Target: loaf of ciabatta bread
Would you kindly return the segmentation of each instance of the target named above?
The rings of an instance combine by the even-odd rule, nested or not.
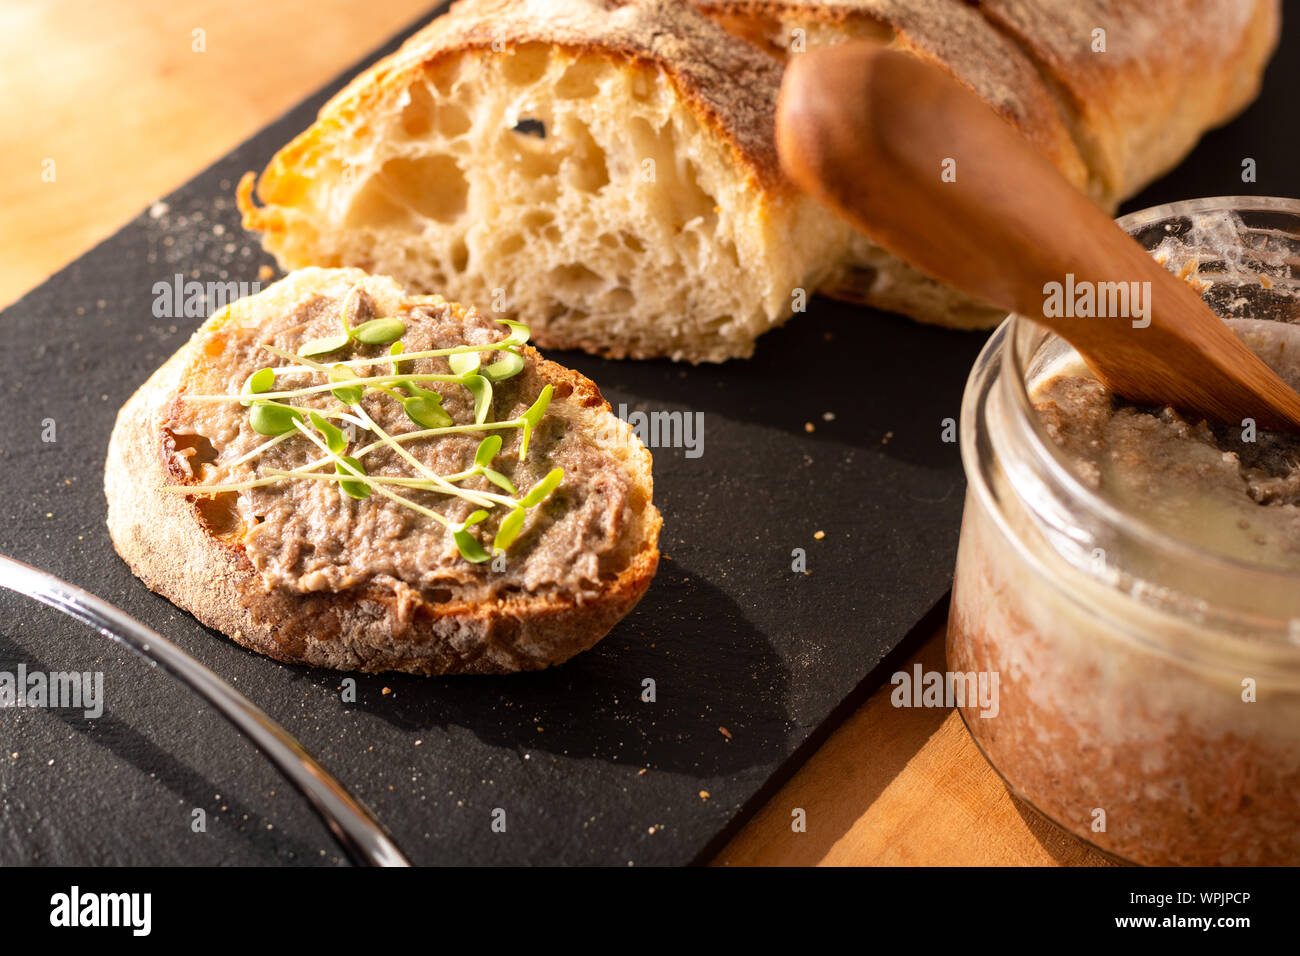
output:
[[[276,155],[255,185],[251,173],[239,186],[244,219],[284,267],[352,265],[392,275],[414,289],[442,293],[529,323],[539,344],[623,356],[711,361],[749,354],[758,334],[791,316],[814,290],[954,327],[986,327],[1001,313],[919,273],[794,192],[778,171],[773,140],[774,105],[785,59],[821,45],[868,37],[936,63],[978,93],[1098,203],[1109,210],[1183,157],[1205,130],[1229,118],[1253,97],[1278,32],[1278,0],[794,0],[463,0],[329,102],[314,125]]]

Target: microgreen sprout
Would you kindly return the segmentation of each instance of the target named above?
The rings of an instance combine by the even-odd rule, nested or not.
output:
[[[311,340],[299,348],[299,357],[311,357],[331,354],[340,350],[354,340],[365,344],[378,345],[387,344],[400,338],[406,331],[406,324],[400,319],[392,316],[378,318],[362,323],[354,328],[350,325],[349,318],[360,292],[360,285],[352,287],[339,312],[344,333]]]
[[[464,376],[478,369],[481,363],[480,352],[472,353],[458,353],[448,356],[448,363],[453,373]]]
[[[553,393],[553,387],[549,383],[544,386],[534,404],[519,417],[523,427],[520,455],[521,461],[526,459],[532,431],[537,427],[545,413]]]
[[[460,383],[473,395],[475,401],[474,414],[474,424],[483,424],[486,420],[492,402],[493,392],[491,383],[481,375],[470,373],[460,379]]]
[[[521,499],[520,504],[523,508],[531,508],[545,500],[562,482],[564,474],[562,468],[554,468]]]
[[[400,338],[406,331],[406,325],[402,320],[395,317],[383,317],[366,322],[352,330],[352,337],[364,344],[379,345],[388,344]]]
[[[308,415],[312,425],[324,436],[326,444],[330,451],[336,454],[341,454],[346,450],[348,443],[346,436],[343,431],[331,423],[317,412],[311,411]]]
[[[302,412],[294,407],[271,401],[254,401],[249,418],[250,424],[254,431],[265,436],[278,436],[294,430],[296,422],[302,420]]]
[[[402,388],[411,394],[405,397],[398,396],[409,419],[424,428],[439,428],[453,425],[453,419],[442,407],[443,398],[438,392],[421,388],[413,381],[403,383]],[[400,362],[397,357],[402,351],[402,342],[395,342],[389,351],[393,358],[393,375],[401,375]]]
[[[492,348],[502,350],[516,348],[526,344],[531,334],[529,327],[524,324],[504,319],[496,319],[497,323],[506,325],[511,331],[507,339],[493,344]]]
[[[476,451],[472,473],[476,472],[511,495],[519,494],[506,476],[490,468],[493,459],[500,449],[502,444],[502,439],[499,435],[494,434],[483,439]]]
[[[453,538],[458,549],[463,558],[472,563],[481,563],[489,559],[491,555],[475,537],[468,532],[468,528],[487,519],[488,513],[481,509],[472,513],[461,523],[448,525],[448,530],[452,532]]]
[[[304,344],[299,350],[298,355],[304,357],[311,357],[329,355],[342,349],[348,345],[351,340],[348,335],[335,335],[312,340]]]
[[[335,464],[336,473],[341,476],[351,475],[358,477],[364,477],[366,473],[363,465],[354,458],[340,455]],[[339,483],[343,492],[354,499],[363,500],[369,497],[371,493],[370,485],[361,481],[353,480],[344,480]]]
[[[419,473],[441,491],[469,500],[473,503],[490,507],[494,503],[482,495],[463,489],[456,488],[453,484],[435,474],[400,445],[366,414],[357,404],[352,410],[365,422],[367,428],[375,434],[397,454],[414,468]]]
[[[526,518],[526,509],[521,506],[514,509],[500,524],[493,543],[493,553],[503,552],[507,550],[517,537],[523,526]]]
[[[481,375],[491,382],[499,382],[509,379],[524,369],[524,358],[515,352],[506,352],[501,359],[482,369]]]
[[[499,429],[520,429],[519,461],[525,461],[534,430],[541,424],[554,390],[546,384],[529,409],[515,419],[489,421],[496,384],[522,373],[526,361],[519,351],[529,338],[528,326],[507,320],[497,320],[508,328],[507,337],[485,345],[463,345],[405,353],[402,339],[408,324],[395,316],[376,318],[353,327],[349,322],[357,307],[361,286],[352,287],[339,312],[343,333],[312,340],[293,353],[267,344],[262,348],[288,364],[261,368],[250,374],[237,395],[183,395],[184,402],[238,402],[249,409],[250,428],[270,439],[219,467],[233,468],[300,434],[323,452],[323,456],[291,470],[265,467],[258,477],[232,483],[171,486],[165,490],[194,495],[209,495],[268,486],[287,480],[311,480],[335,483],[342,494],[361,502],[377,494],[441,524],[450,533],[462,558],[477,564],[510,547],[525,527],[528,511],[546,500],[563,480],[563,471],[556,467],[522,496],[508,476],[492,466],[504,443]],[[402,446],[419,439],[483,431],[493,431],[479,442],[471,466],[457,473],[440,475]],[[361,405],[367,394],[396,401],[419,430],[388,434]],[[459,498],[477,508],[460,523],[394,491],[393,487]],[[473,423],[458,424],[443,406],[444,394],[426,386],[443,383],[464,388],[473,399]],[[415,476],[369,474],[363,460],[377,448],[386,448],[415,470]],[[376,374],[385,359],[336,357],[324,364],[313,357],[334,355],[354,343],[389,346],[392,374]],[[508,510],[498,525],[490,553],[470,529],[485,522],[498,505]],[[316,375],[326,380],[300,387],[276,389],[276,376],[291,374]],[[414,360],[445,357],[451,374],[417,372]],[[338,421],[370,433],[375,440],[349,450],[350,434],[334,422]],[[289,400],[331,397],[340,404],[327,408],[289,404]],[[462,488],[458,483],[480,476],[500,492]],[[495,358],[484,367],[483,353]]]
[[[244,385],[241,394],[248,395],[267,392],[273,388],[275,375],[274,370],[270,368],[262,368],[250,375]],[[246,407],[254,404],[250,398],[240,402]]]
[[[330,390],[336,400],[345,405],[352,406],[359,402],[365,393],[365,386],[360,384],[336,387]],[[355,382],[359,377],[356,373],[346,366],[336,364],[329,369],[328,376],[332,383],[340,383]]]

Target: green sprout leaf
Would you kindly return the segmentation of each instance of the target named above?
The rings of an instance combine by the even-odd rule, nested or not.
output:
[[[351,337],[353,330],[350,324],[349,318],[355,307],[355,303],[359,301],[361,290],[360,285],[353,285],[349,290],[342,303],[339,315],[342,326],[347,337]]]
[[[474,422],[481,425],[486,421],[492,400],[492,387],[490,382],[479,374],[468,374],[460,382],[473,396],[475,400]]]
[[[525,363],[521,355],[507,351],[501,359],[486,367],[482,370],[481,374],[490,381],[495,382],[503,381],[516,375],[523,370]]]
[[[340,487],[343,492],[354,499],[363,500],[371,495],[371,487],[365,482],[358,480],[345,480],[339,482]],[[335,462],[335,472],[340,475],[367,475],[364,467],[357,459],[347,456],[340,456],[340,460]]]
[[[487,511],[480,509],[474,512],[459,524],[453,523],[448,525],[448,530],[452,532],[453,538],[462,557],[472,563],[481,563],[489,559],[491,555],[475,537],[468,532],[468,528],[485,520],[488,516]]]
[[[448,356],[448,363],[453,373],[457,375],[465,375],[478,369],[481,363],[480,352],[456,353]]]
[[[475,453],[474,460],[476,466],[483,467],[490,465],[493,459],[500,449],[502,444],[502,439],[500,435],[494,434],[482,439]]]
[[[524,508],[531,508],[545,500],[562,482],[564,475],[563,469],[557,467],[549,472],[541,481],[536,484],[520,502],[520,506]]]
[[[528,326],[510,320],[496,319],[498,323],[506,325],[510,330],[510,336],[495,345],[500,349],[506,349],[523,345],[527,342],[531,334]]]
[[[481,563],[490,559],[491,555],[476,538],[467,531],[453,532],[453,538],[462,557],[472,563]]]
[[[315,411],[309,411],[309,418],[312,424],[324,437],[328,448],[335,454],[341,454],[346,449],[348,442],[344,432]]]
[[[424,392],[422,389],[419,393],[402,401],[403,407],[409,419],[424,428],[439,428],[448,427],[453,424],[453,418],[441,407],[441,396],[435,392]]]
[[[347,346],[350,340],[349,335],[343,334],[311,340],[300,347],[297,354],[303,357],[310,357],[329,354],[337,351]]]
[[[501,522],[493,543],[493,553],[507,550],[517,537],[525,522],[526,512],[523,507],[517,507]]]
[[[357,340],[363,343],[373,345],[381,345],[393,342],[405,334],[407,327],[403,321],[394,317],[387,317],[371,320],[363,323],[352,330],[352,336]]]
[[[540,422],[550,402],[554,387],[550,384],[546,384],[532,406],[520,416],[523,426],[520,455],[521,462],[526,459],[532,432]]]
[[[475,465],[474,470],[481,474],[491,482],[512,495],[516,495],[517,491],[506,476],[488,467],[502,446],[502,440],[499,434],[492,434],[481,441],[476,451],[474,461]]]
[[[331,393],[339,402],[350,406],[360,402],[364,394],[365,386],[360,384],[331,389]],[[329,371],[330,382],[339,383],[354,381],[359,378],[356,373],[346,365],[336,364]]]
[[[295,430],[295,420],[302,420],[302,414],[297,408],[267,401],[258,401],[253,404],[249,420],[253,430],[264,436],[275,437]]]
[[[482,468],[480,470],[484,477],[511,495],[517,495],[517,490],[506,476],[490,468]]]
[[[266,367],[252,373],[244,383],[241,393],[250,395],[269,391],[274,387],[275,375],[273,369]],[[240,402],[246,407],[252,405],[252,399]]]
[[[534,427],[539,424],[550,402],[554,390],[552,384],[546,384],[533,404],[521,417],[525,421]]]
[[[449,523],[446,528],[454,532],[459,531],[463,531],[487,519],[488,515],[487,510],[479,509],[470,514],[463,522],[457,523]]]

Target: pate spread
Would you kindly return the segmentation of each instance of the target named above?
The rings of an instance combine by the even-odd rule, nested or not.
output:
[[[377,494],[360,501],[341,493],[335,481],[288,480],[218,495],[233,512],[230,532],[269,587],[295,592],[340,591],[372,583],[418,591],[433,600],[484,600],[512,593],[564,590],[578,596],[596,592],[628,564],[625,529],[645,506],[622,457],[581,425],[581,398],[562,382],[530,441],[526,461],[519,461],[520,429],[445,434],[409,441],[402,446],[436,474],[453,474],[473,466],[476,447],[487,434],[500,434],[504,444],[492,463],[523,495],[556,467],[564,469],[564,481],[543,504],[532,509],[504,564],[491,570],[465,562],[444,526]],[[183,465],[200,484],[231,484],[255,478],[268,468],[292,470],[322,457],[319,448],[295,434],[246,461],[239,460],[268,441],[250,426],[248,409],[237,403],[178,402],[166,427],[184,448]],[[186,391],[237,393],[246,379],[261,367],[290,364],[265,352],[263,344],[294,353],[306,342],[338,332],[340,297],[318,294],[306,297],[271,324],[217,326],[202,345],[202,357],[189,372]],[[440,301],[426,300],[399,311],[408,331],[401,337],[405,352],[493,343],[505,337],[504,326]],[[532,354],[521,373],[494,386],[493,420],[517,417],[535,401],[546,383]],[[416,430],[399,403],[372,391],[361,402],[366,413],[391,436]],[[453,521],[463,521],[476,506],[459,498],[419,489],[405,493]],[[473,422],[473,398],[457,383],[427,384],[443,396],[443,407],[458,424]],[[380,446],[365,456],[369,475],[410,477],[413,469],[390,448]],[[382,359],[370,374],[386,374],[391,368],[387,346],[357,345],[347,357]],[[449,374],[447,358],[433,357],[404,361],[402,372]],[[320,384],[319,374],[281,374],[275,388],[286,390]],[[506,513],[498,507],[478,529],[487,543]],[[376,314],[376,305],[363,293],[355,317],[359,322]],[[468,490],[499,491],[480,475],[458,483]],[[328,392],[297,404],[323,410],[333,403]],[[360,445],[375,437],[358,429]]]
[[[1116,397],[1076,362],[1035,385],[1030,396],[1047,432],[1081,481],[1108,497],[1126,513],[1139,514],[1162,531],[1219,554],[1254,563],[1300,570],[1300,435],[1256,429],[1251,422],[1212,425],[1169,408],[1136,407]],[[1294,388],[1300,388],[1300,328],[1273,321],[1228,320],[1237,335]]]

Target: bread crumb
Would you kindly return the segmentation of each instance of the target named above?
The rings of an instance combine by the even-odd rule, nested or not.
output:
[[[718,729],[723,736],[729,740],[732,739],[732,735],[725,727],[721,726]]]
[[[699,791],[699,796],[702,801],[707,801],[710,797],[710,793],[706,790]]]
[[[806,433],[813,433],[815,430],[815,425],[811,422],[805,422],[804,429]]]
[[[259,267],[258,274],[257,272],[259,280],[268,281],[272,279],[274,275],[274,270],[268,265],[264,264]]]
[[[813,537],[817,540],[822,540],[825,536],[825,531],[819,530],[814,533]]]
[[[834,412],[828,411],[823,413],[822,417],[824,421],[831,422],[835,420],[836,416]]]
[[[380,693],[383,695],[389,695],[392,693],[391,688],[385,686]]]
[[[637,774],[638,776],[642,776],[646,774],[648,769],[643,767],[639,770]]]

